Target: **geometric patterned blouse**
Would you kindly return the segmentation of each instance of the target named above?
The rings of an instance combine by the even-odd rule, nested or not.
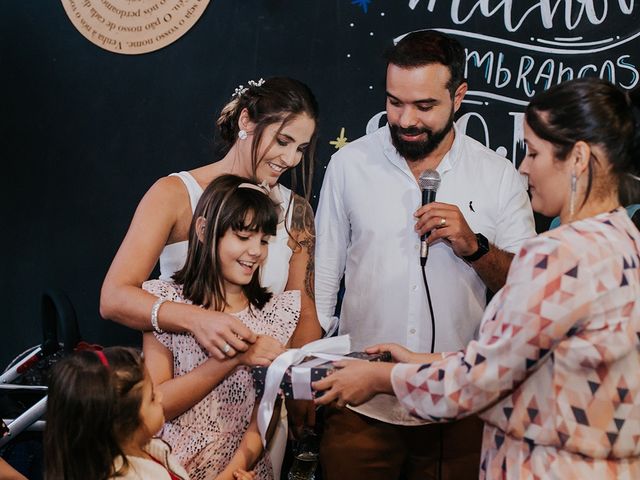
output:
[[[567,224],[527,241],[513,260],[505,286],[495,296],[485,311],[477,339],[470,342],[465,350],[447,354],[443,360],[425,365],[397,364],[391,374],[395,394],[414,415],[438,422],[466,416],[478,412],[485,423],[480,479],[640,479],[640,234],[622,208],[597,216]]]

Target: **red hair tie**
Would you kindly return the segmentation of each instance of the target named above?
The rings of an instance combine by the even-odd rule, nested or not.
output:
[[[108,369],[110,368],[109,363],[103,351],[95,350],[94,352],[100,360],[103,365]]]

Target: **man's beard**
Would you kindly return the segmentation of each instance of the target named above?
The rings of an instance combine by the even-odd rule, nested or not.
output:
[[[441,130],[434,132],[431,129],[425,128],[410,127],[405,129],[400,127],[399,125],[389,124],[392,143],[400,155],[408,161],[417,161],[424,158],[434,151],[453,128],[454,116],[453,110],[447,123]],[[406,141],[401,138],[399,134],[414,135],[418,135],[426,132],[427,138],[423,141]]]

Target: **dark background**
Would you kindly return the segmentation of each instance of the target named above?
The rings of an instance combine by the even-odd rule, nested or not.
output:
[[[2,239],[0,257],[0,368],[28,346],[40,343],[39,300],[44,287],[58,287],[68,293],[78,313],[81,331],[87,340],[104,344],[130,344],[139,341],[136,333],[99,318],[98,305],[100,285],[141,196],[158,177],[210,163],[214,158],[214,122],[219,111],[237,85],[261,77],[288,75],[309,83],[321,106],[320,142],[312,203],[316,202],[324,168],[335,149],[329,142],[337,138],[342,127],[350,141],[364,134],[368,119],[384,109],[384,63],[380,56],[393,37],[419,28],[442,28],[500,37],[504,42],[470,37],[464,33],[453,32],[469,50],[495,54],[493,67],[469,65],[470,89],[526,102],[530,92],[557,83],[560,65],[573,68],[575,76],[583,65],[594,64],[582,73],[607,77],[627,89],[637,84],[639,6],[630,15],[620,11],[617,2],[610,2],[607,17],[599,26],[585,19],[578,2],[573,2],[575,26],[567,25],[561,13],[547,26],[536,12],[525,15],[526,9],[537,2],[519,2],[507,16],[505,7],[488,17],[474,7],[478,1],[466,1],[464,11],[452,12],[449,1],[418,1],[412,9],[410,0],[212,0],[198,23],[178,41],[156,52],[133,56],[112,54],[87,41],[70,23],[59,0],[4,0],[0,17],[0,55],[1,101],[0,131]],[[523,156],[522,146],[516,143],[523,105],[470,95],[462,113],[476,113],[468,122],[468,133],[517,161]],[[575,45],[609,39],[609,46],[620,40],[624,44],[597,52],[576,45],[574,51],[542,52],[507,43],[516,42],[540,45],[539,38],[571,37]],[[525,82],[516,83],[518,69],[529,61],[535,65]],[[482,120],[487,124],[489,139],[485,135]]]

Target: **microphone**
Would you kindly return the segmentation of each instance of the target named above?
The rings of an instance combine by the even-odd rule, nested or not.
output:
[[[422,204],[423,206],[431,203],[435,201],[436,193],[441,181],[439,173],[435,170],[431,169],[427,169],[421,173],[418,180],[418,184],[422,192]],[[421,236],[420,253],[420,265],[425,267],[428,255],[428,245],[427,238],[429,234],[428,232]]]

